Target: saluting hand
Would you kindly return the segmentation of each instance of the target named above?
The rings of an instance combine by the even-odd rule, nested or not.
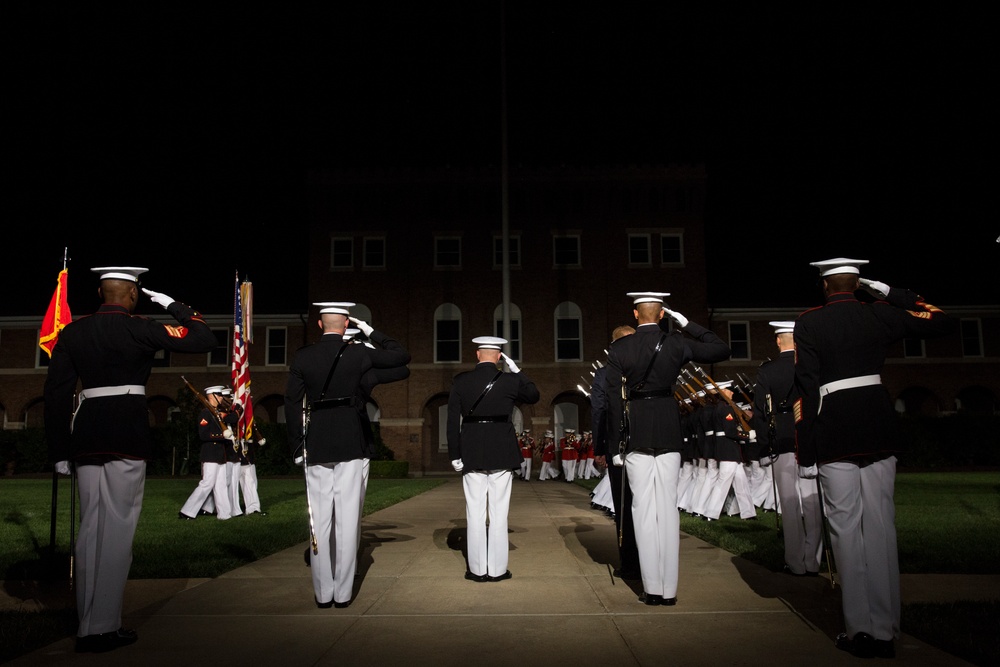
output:
[[[353,322],[366,336],[370,337],[374,329],[367,323],[363,321],[353,317],[348,317],[349,321]]]
[[[164,294],[143,288],[142,290],[151,300],[153,302],[161,306],[165,309],[176,300]]]

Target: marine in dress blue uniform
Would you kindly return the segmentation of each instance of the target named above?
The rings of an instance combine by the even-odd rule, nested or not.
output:
[[[474,338],[478,363],[474,369],[455,375],[449,396],[447,416],[447,435],[449,454],[455,471],[463,473],[463,486],[466,503],[467,535],[467,579],[480,582],[508,579],[512,576],[508,568],[508,516],[513,470],[518,469],[522,460],[511,415],[516,404],[534,404],[541,398],[535,385],[501,349],[508,342],[500,337],[485,336]],[[498,366],[502,358],[510,372],[503,372]]]
[[[841,586],[845,632],[837,638],[836,646],[860,657],[893,657],[900,619],[899,574],[895,524],[894,493],[896,454],[905,447],[891,396],[881,382],[880,374],[889,346],[905,338],[927,338],[954,333],[958,322],[911,290],[891,288],[884,283],[860,278],[860,267],[868,261],[839,258],[811,263],[820,270],[826,304],[800,314],[794,327],[795,379],[799,397],[795,405],[797,452],[800,477],[818,477],[830,526],[831,544]],[[877,297],[872,303],[860,300],[855,293],[862,285]]]
[[[284,398],[289,444],[293,458],[305,467],[309,503],[318,553],[311,553],[310,564],[316,603],[320,608],[347,607],[352,599],[368,460],[370,456],[370,426],[363,416],[362,387],[366,374],[373,369],[392,369],[408,364],[411,356],[396,340],[349,316],[350,302],[321,302],[312,305],[320,307],[319,326],[324,333],[318,342],[298,349],[290,365]],[[353,344],[343,339],[348,321],[354,321],[372,342],[372,346]],[[308,434],[306,428],[304,407],[308,407]]]
[[[609,396],[620,396],[623,377],[628,395],[628,417],[629,435],[624,454],[626,471],[633,494],[631,505],[644,592],[639,600],[648,605],[676,604],[679,564],[679,515],[677,503],[677,489],[683,440],[678,406],[673,395],[673,386],[682,366],[687,362],[714,363],[730,357],[730,347],[714,333],[664,306],[662,292],[630,292],[638,325],[634,334],[622,337],[610,344],[606,382]],[[623,406],[621,400],[611,400],[611,424],[621,423]],[[671,331],[670,320],[677,323],[682,331]]]
[[[204,514],[214,514],[218,520],[228,520],[233,516],[228,489],[226,471],[227,449],[233,449],[233,430],[237,425],[239,417],[235,412],[224,412],[222,403],[225,387],[220,384],[205,388],[204,393],[206,399],[215,407],[215,412],[206,407],[202,409],[199,415],[198,429],[201,446],[199,459],[202,467],[202,477],[195,489],[185,502],[179,512],[179,518],[183,520],[194,520],[205,506]]]
[[[80,652],[102,652],[135,642],[138,634],[122,626],[121,612],[124,591],[132,558],[132,542],[141,510],[147,460],[153,455],[145,388],[157,353],[162,350],[181,353],[207,353],[216,346],[214,334],[197,311],[161,293],[142,290],[155,303],[165,308],[177,323],[166,324],[133,314],[139,298],[139,275],[149,269],[138,267],[98,267],[102,304],[96,313],[71,322],[61,331],[50,362],[44,387],[46,436],[50,459],[61,473],[70,474],[70,462],[76,467],[80,502],[80,525],[75,551],[75,586],[79,621],[76,648]]]
[[[640,578],[639,560],[631,511],[632,494],[626,477],[623,473],[623,462],[618,453],[619,426],[610,422],[609,403],[619,395],[609,399],[606,377],[608,368],[605,364],[595,371],[590,395],[594,449],[599,464],[606,467],[611,490],[616,527],[620,536],[618,549],[619,555],[619,567],[613,570],[613,576],[634,581]],[[634,333],[634,327],[621,325],[612,332],[612,342],[623,336]]]
[[[774,321],[769,323],[774,329],[779,354],[777,358],[763,363],[758,371],[755,383],[753,421],[755,430],[762,447],[761,459],[773,461],[770,465],[778,497],[778,510],[782,513],[785,571],[796,576],[818,576],[823,548],[822,517],[815,479],[799,478],[795,456],[795,425],[793,405],[797,397],[795,382],[794,321]]]

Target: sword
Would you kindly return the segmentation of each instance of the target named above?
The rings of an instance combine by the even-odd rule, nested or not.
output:
[[[311,416],[310,406],[308,402],[308,396],[303,396],[303,432],[302,445],[303,467],[307,496],[307,505],[310,533],[310,543],[312,551],[314,555],[318,554],[318,544],[315,532],[313,514],[309,489],[307,448],[306,445],[308,432]]]
[[[824,545],[824,549],[830,574],[831,583],[831,587],[835,588],[837,584],[835,576],[836,568],[831,549],[830,532],[826,510],[825,501],[821,488],[822,486],[821,481],[817,475],[816,481],[818,498],[821,507]]]

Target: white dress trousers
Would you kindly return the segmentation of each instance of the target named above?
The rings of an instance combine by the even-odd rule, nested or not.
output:
[[[475,575],[501,576],[508,570],[508,517],[511,489],[512,472],[508,470],[484,472],[470,472],[463,475],[463,486],[466,502],[467,536],[466,540],[469,572]]]
[[[255,464],[241,464],[240,468],[239,487],[242,494],[244,506],[247,514],[260,511],[261,509],[258,493],[258,482]]]
[[[900,581],[895,523],[894,486],[896,458],[891,457],[864,467],[845,462],[821,464],[818,469],[830,527],[831,544],[842,594],[843,615],[848,636],[852,637],[859,632],[865,632],[880,640],[898,639],[900,626]]]
[[[677,505],[677,485],[681,461],[679,452],[670,452],[656,456],[638,452],[629,452],[625,458],[626,471],[633,496],[631,506],[644,592],[669,598],[676,598],[679,572],[680,520]]]
[[[349,461],[307,466],[306,473],[309,498],[318,550],[315,555],[310,549],[310,562],[315,598],[318,603],[337,602],[351,602],[360,536],[360,523],[365,485],[366,460],[355,459]]]
[[[206,462],[202,464],[202,477],[199,483],[182,507],[180,511],[187,516],[196,517],[203,508],[208,512],[215,511],[217,520],[226,520],[231,519],[231,507],[229,501],[225,464]],[[216,503],[213,498],[219,500]]]
[[[792,573],[801,575],[807,572],[818,572],[823,551],[822,519],[815,479],[806,479],[798,477],[798,466],[793,452],[779,454],[772,466],[782,510],[782,526],[785,563]]]
[[[80,503],[80,524],[75,547],[75,571],[74,582],[79,620],[78,637],[115,631],[122,627],[122,609],[124,592],[132,559],[132,544],[142,505],[146,467],[146,462],[139,460],[115,460],[102,465],[79,466],[76,470]]]

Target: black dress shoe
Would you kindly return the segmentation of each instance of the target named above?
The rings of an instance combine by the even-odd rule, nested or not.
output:
[[[676,605],[677,599],[675,596],[670,598],[664,598],[660,601],[661,606],[672,606]]]
[[[663,596],[656,594],[649,594],[644,592],[639,598],[639,601],[646,605],[653,606],[657,606],[663,604]]]
[[[512,574],[508,569],[504,574],[496,576],[489,576],[488,579],[492,582],[496,582],[510,579],[512,578]]]
[[[490,580],[489,576],[485,574],[481,575],[476,575],[470,572],[472,571],[467,571],[464,576],[465,579],[468,580],[482,583]]]
[[[178,512],[178,518],[181,520],[187,520],[185,521],[195,520],[195,517],[193,517],[183,514],[183,512]]]
[[[321,609],[327,609],[332,608],[334,604],[333,600],[326,602],[316,602],[316,606]]]
[[[337,609],[346,608],[350,605],[350,600],[346,602],[334,602],[333,604],[334,608],[339,608]]]
[[[267,513],[259,510],[255,510],[257,511],[250,512],[249,514],[254,514],[262,516],[267,516]]]
[[[198,515],[203,516],[215,516],[216,514],[215,512],[211,512],[204,510],[199,510]]]
[[[873,652],[875,657],[880,658],[895,658],[895,653],[894,644],[893,640],[881,640],[875,639],[873,645]]]
[[[76,638],[75,652],[80,653],[101,653],[113,650],[120,647],[135,643],[138,638],[137,631],[122,627],[115,631],[85,636]]]
[[[871,658],[875,656],[875,645],[876,641],[870,634],[863,632],[859,632],[852,638],[848,638],[846,633],[839,634],[835,643],[836,648],[846,651],[859,658]]]
[[[640,574],[637,570],[633,570],[624,568],[620,568],[613,570],[613,576],[617,578],[628,580],[637,580],[641,578]]]

